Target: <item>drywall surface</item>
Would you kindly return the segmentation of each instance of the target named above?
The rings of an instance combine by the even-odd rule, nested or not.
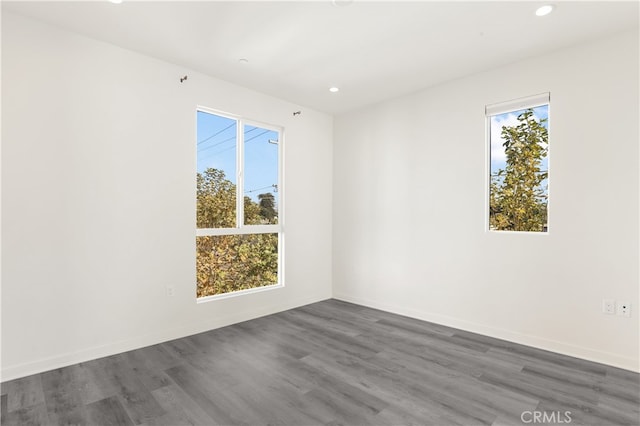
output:
[[[331,294],[331,207],[332,117],[169,64],[5,12],[2,20],[2,381],[17,377],[198,332],[328,298]],[[195,296],[195,217],[196,109],[198,105],[285,127],[285,287],[239,297],[197,304]],[[166,296],[165,287],[174,286],[175,296]]]
[[[334,124],[334,194],[333,275],[334,297],[638,371],[639,325],[639,166],[638,35],[636,31],[479,74],[336,117]],[[484,106],[550,91],[550,202],[549,235],[487,232],[487,163]],[[630,302],[635,305],[631,318],[601,314],[603,298]]]

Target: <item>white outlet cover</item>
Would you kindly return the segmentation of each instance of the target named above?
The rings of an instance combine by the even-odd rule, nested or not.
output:
[[[602,302],[602,310],[603,314],[607,314],[612,315],[616,313],[616,305],[615,300],[611,299],[603,299]]]
[[[618,305],[618,310],[617,314],[621,316],[630,317],[631,315],[631,304],[629,303],[623,302],[619,302]]]

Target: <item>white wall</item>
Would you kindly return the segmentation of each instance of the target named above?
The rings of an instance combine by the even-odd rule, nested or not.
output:
[[[2,24],[2,380],[9,379],[198,332],[331,297],[331,207],[332,117],[220,81],[189,70],[57,29],[4,12]],[[196,305],[195,294],[195,105],[202,105],[285,127],[286,244],[284,288]],[[175,297],[165,296],[165,285],[175,285]],[[302,109],[302,116],[293,117],[292,111]],[[187,82],[180,84],[179,77],[188,74]]]
[[[335,297],[557,351],[637,370],[640,301],[638,287],[638,33],[629,34],[484,73],[338,117],[333,134],[331,117],[175,66],[3,12],[2,17],[2,381],[29,374],[198,332],[330,297],[332,277]],[[194,230],[195,108],[198,104],[285,126],[286,138],[286,288],[203,304],[194,303]],[[546,91],[551,91],[551,233],[546,236],[485,233],[485,171],[484,105]],[[632,319],[600,314],[602,297],[635,303]],[[523,274],[524,259],[536,259],[536,270]],[[177,288],[174,298],[164,295],[168,283]],[[186,73],[190,78],[182,85],[177,79]],[[294,118],[292,112],[302,108],[302,116]]]
[[[334,188],[333,279],[334,297],[638,371],[639,323],[639,232],[638,33],[631,33],[497,69],[336,117],[334,124]],[[550,143],[550,231],[548,235],[528,235],[485,232],[485,186],[486,174],[484,105],[545,92],[551,92]],[[601,299],[610,298],[634,303],[632,318],[602,315]]]

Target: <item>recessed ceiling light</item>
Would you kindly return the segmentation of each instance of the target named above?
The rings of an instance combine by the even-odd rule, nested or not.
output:
[[[331,87],[330,86],[329,91],[333,93],[339,92],[340,89],[337,87]]]
[[[538,16],[543,16],[547,15],[553,11],[554,7],[553,5],[545,5],[538,8],[535,13]]]
[[[332,4],[337,7],[348,6],[352,4],[354,0],[332,0]]]
[[[116,4],[120,4],[124,1],[122,0],[109,0],[111,3]]]

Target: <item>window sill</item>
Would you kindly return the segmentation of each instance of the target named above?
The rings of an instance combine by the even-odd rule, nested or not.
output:
[[[268,291],[284,287],[284,284],[279,283],[266,286],[253,288],[226,293],[211,296],[207,296],[201,297],[196,299],[196,304],[205,303],[223,299],[232,298],[244,295]]]

